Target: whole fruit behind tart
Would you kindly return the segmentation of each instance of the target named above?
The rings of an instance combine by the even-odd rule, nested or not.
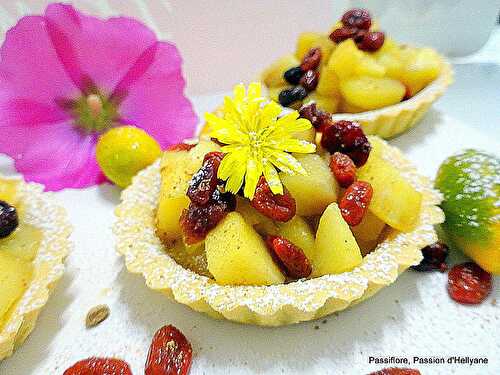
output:
[[[227,96],[219,117],[209,112],[206,116],[212,139],[205,138],[192,145],[181,144],[164,153],[161,160],[139,174],[122,196],[122,202],[116,210],[118,219],[114,229],[117,236],[117,250],[124,255],[128,270],[144,274],[148,285],[199,311],[237,321],[266,325],[278,325],[313,319],[347,307],[350,303],[364,299],[395,280],[398,274],[410,266],[419,263],[422,257],[420,249],[437,240],[432,225],[444,219],[437,206],[440,197],[399,153],[377,137],[367,137],[359,124],[346,121],[335,123],[327,116],[322,117],[323,132],[317,134],[311,122],[317,121],[315,109],[283,114],[281,106],[262,97],[260,85],[253,83],[247,89],[242,85],[235,86],[233,99]]]
[[[444,195],[444,200],[441,206],[445,213],[446,220],[442,227],[451,241],[486,271],[496,274],[500,274],[500,159],[494,155],[477,150],[469,149],[450,157],[442,163],[436,178],[436,186]]]
[[[438,53],[430,48],[418,48],[398,43],[381,31],[366,9],[351,9],[344,14],[328,33],[306,32],[300,34],[294,54],[288,54],[280,58],[263,71],[261,79],[268,89],[270,98],[287,107],[297,109],[303,104],[315,102],[319,109],[332,113],[335,120],[359,121],[367,134],[375,134],[385,138],[392,137],[405,131],[419,121],[431,105],[445,90],[452,80],[451,67]]]
[[[42,185],[28,184],[21,180],[0,177],[0,342],[0,360],[11,355],[15,349],[21,345],[34,328],[39,312],[47,302],[50,292],[58,279],[62,276],[64,268],[63,262],[70,249],[69,237],[71,232],[64,209],[54,203],[49,193],[43,193]]]

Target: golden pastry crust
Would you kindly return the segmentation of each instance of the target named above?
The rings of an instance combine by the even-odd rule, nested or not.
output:
[[[24,213],[23,220],[39,229],[42,233],[42,240],[36,257],[33,261],[34,268],[32,281],[20,299],[14,306],[6,320],[0,328],[0,360],[10,356],[25,340],[34,328],[40,311],[47,302],[51,291],[64,272],[64,261],[72,246],[69,238],[73,229],[67,219],[66,211],[60,206],[56,204],[51,193],[44,193],[41,184],[29,183],[19,180],[17,195],[23,206]]]
[[[383,157],[395,164],[412,185],[423,194],[421,214],[419,224],[411,233],[400,233],[392,229],[386,240],[378,245],[376,249],[364,258],[362,264],[352,271],[336,275],[328,275],[308,280],[301,280],[287,284],[268,286],[223,286],[210,279],[183,268],[167,255],[161,242],[155,233],[155,216],[161,179],[159,161],[138,174],[134,179],[132,185],[122,193],[122,201],[115,211],[117,218],[113,228],[116,238],[117,251],[124,256],[126,266],[130,272],[141,274],[145,277],[147,286],[163,293],[169,297],[198,311],[203,312],[215,318],[223,318],[243,323],[271,326],[278,326],[316,319],[348,307],[369,297],[385,286],[394,282],[400,273],[412,265],[418,264],[422,257],[420,249],[436,241],[437,236],[433,225],[444,221],[444,216],[438,205],[442,199],[441,194],[434,190],[430,180],[419,175],[416,170],[400,151],[384,142]]]

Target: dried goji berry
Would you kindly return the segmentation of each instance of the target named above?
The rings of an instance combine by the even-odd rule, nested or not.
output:
[[[300,66],[300,67],[303,72],[307,72],[309,70],[314,70],[318,67],[321,60],[321,49],[317,47],[316,48],[312,48],[308,51],[304,57]]]
[[[172,146],[167,147],[166,151],[188,151],[192,149],[192,148],[196,146],[195,144],[177,143],[179,144],[170,145]]]
[[[367,374],[370,375],[421,375],[420,371],[415,369],[401,368],[388,368]]]
[[[255,191],[254,197],[251,202],[252,207],[264,215],[274,220],[282,222],[288,221],[294,217],[296,212],[296,204],[295,200],[285,188],[283,195],[273,194],[267,182],[263,176],[261,176]]]
[[[352,184],[356,179],[356,167],[354,163],[350,157],[342,153],[336,152],[331,156],[329,165],[331,170],[337,181],[341,187],[346,188]]]
[[[492,279],[491,275],[476,264],[472,262],[467,262],[455,266],[451,269],[448,275],[448,292],[451,298],[456,301],[463,304],[479,304],[486,298],[491,291],[492,287]]]
[[[266,243],[268,247],[273,253],[288,276],[294,279],[307,278],[312,272],[312,268],[308,259],[305,255],[302,249],[295,245],[284,237],[276,236],[268,236],[266,239]]]
[[[365,9],[357,8],[353,8],[344,13],[341,19],[342,23],[346,26],[356,27],[362,29],[368,30],[371,25],[371,16],[369,12]]]
[[[339,207],[344,220],[351,226],[355,226],[361,223],[372,197],[373,193],[372,187],[368,182],[362,181],[357,181],[348,187],[339,203]]]
[[[360,125],[356,122],[341,120],[342,121],[332,122],[324,128],[321,139],[321,146],[331,153],[340,152],[349,156],[354,162],[357,167],[364,165],[368,159],[371,150],[371,146]]]
[[[78,362],[66,370],[62,375],[132,375],[132,372],[128,364],[122,360],[111,358],[99,358],[93,357]]]
[[[325,127],[324,122],[330,120],[331,116],[330,114],[317,108],[316,102],[315,104],[314,102],[309,104],[305,105],[300,108],[299,113],[301,118],[305,118],[309,120],[315,129],[316,128],[319,132]]]
[[[228,192],[222,193],[216,188],[207,204],[199,205],[194,202],[191,202],[187,209],[184,210],[180,219],[180,223],[184,236],[185,242],[188,244],[194,244],[204,239],[210,230],[216,227],[219,222],[230,212],[235,210],[236,206],[236,199],[234,195]]]
[[[359,29],[355,27],[344,26],[333,30],[333,31],[329,36],[330,40],[331,40],[336,43],[340,43],[345,40],[355,37],[359,31]]]
[[[217,174],[220,163],[223,157],[223,154],[219,152],[212,152],[205,155],[203,165],[192,177],[187,191],[187,195],[191,201],[198,205],[203,205],[207,204],[216,188],[217,188],[218,182]]]
[[[171,325],[167,325],[158,330],[154,336],[151,344],[146,363],[145,375],[188,375],[192,361],[192,349],[191,345],[184,335],[175,327]]]
[[[368,32],[365,34],[363,36],[357,44],[358,48],[364,51],[374,52],[381,48],[384,43],[385,39],[385,34],[382,32],[376,31],[378,32]]]
[[[448,267],[445,261],[447,256],[448,256],[449,250],[447,245],[441,242],[437,242],[422,249],[423,258],[419,265],[410,267],[417,271],[424,272],[438,270],[442,272],[446,271]]]

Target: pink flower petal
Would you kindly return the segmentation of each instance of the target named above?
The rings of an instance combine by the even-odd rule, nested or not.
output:
[[[52,4],[47,7],[45,14],[54,46],[66,69],[78,86],[84,89],[88,82],[93,82],[100,89],[109,94],[134,63],[145,50],[156,42],[156,38],[153,32],[141,23],[129,18],[121,17],[104,20],[82,14],[76,11],[71,5],[61,4]]]
[[[163,149],[194,135],[195,128],[198,120],[189,101],[183,94],[185,83],[181,71],[181,58],[176,47],[170,43],[158,42],[153,62],[145,72],[139,76],[134,74],[134,79],[129,80],[126,85],[120,85],[121,91],[127,86],[127,96],[121,104],[119,112],[122,118],[121,122],[125,124],[131,124],[144,129],[159,142]]]

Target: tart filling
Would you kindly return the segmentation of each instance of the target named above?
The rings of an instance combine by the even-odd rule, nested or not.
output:
[[[65,211],[60,207],[56,206],[48,194],[42,193],[42,186],[35,184],[27,184],[17,179],[5,179],[0,177],[0,288],[2,292],[0,296],[0,359],[7,357],[22,343],[33,329],[40,311],[47,301],[50,291],[54,284],[62,275],[64,269],[63,262],[70,248],[69,239],[71,229],[66,219]]]
[[[443,221],[443,214],[436,206],[442,197],[431,188],[428,180],[419,176],[399,152],[376,137],[365,137],[359,125],[331,123],[316,135],[308,118],[296,112],[281,117],[281,109],[261,99],[259,85],[250,85],[246,96],[244,88],[236,87],[234,99],[226,98],[223,117],[206,115],[213,129],[212,136],[216,141],[201,138],[197,144],[179,145],[164,153],[162,160],[140,173],[122,196],[123,201],[117,209],[118,220],[114,228],[117,237],[118,251],[125,255],[128,270],[143,273],[152,288],[161,290],[183,303],[213,316],[266,325],[277,325],[312,319],[346,307],[351,303],[369,296],[396,279],[399,272],[421,261],[420,249],[437,240],[432,224]]]

